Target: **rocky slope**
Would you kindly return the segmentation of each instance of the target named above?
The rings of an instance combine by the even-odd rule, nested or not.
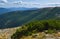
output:
[[[6,29],[0,29],[0,39],[11,39],[11,34],[12,36],[14,32],[15,34],[15,32],[18,27],[14,28],[10,28]]]

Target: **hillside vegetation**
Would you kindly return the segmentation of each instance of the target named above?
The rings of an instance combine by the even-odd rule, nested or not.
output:
[[[57,33],[55,32],[60,31],[60,20],[41,20],[37,21],[31,22],[22,26],[18,29],[16,31],[11,37],[11,39],[19,39],[24,36],[30,36],[36,33],[43,32],[52,34],[53,33]],[[44,31],[47,30],[47,32]],[[44,34],[43,33],[43,35],[44,35]]]
[[[21,11],[16,11],[10,12],[0,15],[0,29],[3,28],[7,28],[16,27],[22,25],[23,25],[30,22],[34,20],[40,20],[51,19],[55,19],[60,20],[60,7],[51,7],[47,8],[42,8],[34,10]]]

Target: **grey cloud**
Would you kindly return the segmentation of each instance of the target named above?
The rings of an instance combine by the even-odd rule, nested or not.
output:
[[[1,1],[0,2],[1,3],[5,3],[7,2]]]

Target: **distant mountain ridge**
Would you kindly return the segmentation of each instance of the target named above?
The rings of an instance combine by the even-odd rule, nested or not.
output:
[[[3,14],[9,12],[21,10],[21,11],[26,10],[33,10],[38,8],[30,8],[20,7],[18,8],[0,8],[0,14]]]
[[[8,12],[8,9],[4,8],[0,8],[0,14]]]
[[[10,12],[0,15],[0,28],[7,28],[16,27],[27,23],[35,20],[44,20],[51,19],[56,20],[60,20],[60,7],[49,7],[47,8],[43,8],[31,10],[22,11],[20,10]]]

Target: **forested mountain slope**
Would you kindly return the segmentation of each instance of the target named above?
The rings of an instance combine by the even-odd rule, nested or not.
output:
[[[0,28],[7,28],[16,27],[24,24],[30,22],[34,20],[39,20],[52,19],[60,20],[60,7],[49,7],[47,8],[43,8],[32,10],[20,11],[16,11],[10,12],[0,15]]]

